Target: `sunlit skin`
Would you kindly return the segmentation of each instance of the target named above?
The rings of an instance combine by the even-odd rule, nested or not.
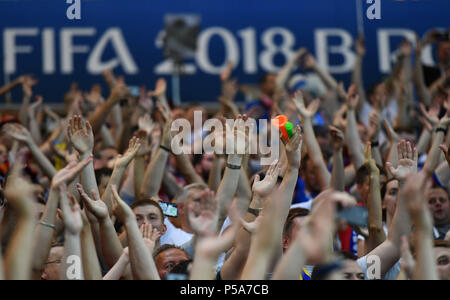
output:
[[[167,276],[175,266],[182,262],[189,260],[189,258],[186,253],[182,250],[175,248],[171,248],[162,252],[156,256],[155,260],[155,264],[157,268],[160,278],[163,279]]]
[[[60,280],[61,260],[63,259],[64,253],[64,247],[52,247],[50,251],[49,256],[47,262],[45,266],[45,269],[41,276],[41,280]]]
[[[436,226],[441,226],[446,225],[450,223],[450,208],[448,194],[444,189],[440,188],[433,188],[428,191],[426,195],[430,210],[433,216],[434,221]]]

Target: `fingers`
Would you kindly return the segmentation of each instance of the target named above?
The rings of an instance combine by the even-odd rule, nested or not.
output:
[[[393,163],[387,162],[386,163],[387,170],[393,178],[394,176],[395,178],[394,172],[395,174],[395,169],[392,164]]]

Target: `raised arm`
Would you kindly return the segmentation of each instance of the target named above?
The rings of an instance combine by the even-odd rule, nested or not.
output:
[[[81,238],[80,240],[83,223],[80,211],[80,207],[72,195],[70,195],[70,201],[67,194],[67,190],[65,185],[60,186],[60,199],[65,228],[65,233],[64,254],[62,262],[62,273],[61,275],[63,280],[84,280],[84,271],[82,261]]]
[[[367,245],[368,252],[369,252],[385,241],[386,237],[385,233],[383,229],[382,218],[382,201],[380,191],[380,172],[377,166],[375,161],[372,157],[372,152],[370,142],[368,142],[366,146],[364,157],[365,159],[365,165],[369,172],[369,190],[367,206],[369,215],[368,219],[369,227],[369,239]]]
[[[332,170],[331,181],[330,185],[334,190],[339,191],[345,191],[345,177],[344,168],[343,155],[342,151],[344,139],[344,135],[342,131],[333,126],[329,126],[330,135],[332,139],[333,151],[333,165]]]
[[[26,280],[30,279],[31,273],[33,246],[33,231],[35,224],[35,212],[32,200],[33,199],[34,189],[33,185],[25,179],[21,173],[24,167],[23,158],[19,157],[16,161],[10,174],[5,189],[5,196],[12,211],[15,213],[17,220],[11,240],[6,250],[4,259],[5,265],[5,278],[8,280]]]
[[[5,127],[6,132],[12,137],[17,140],[24,143],[29,149],[37,163],[42,169],[43,172],[51,179],[56,173],[56,169],[44,154],[40,150],[33,140],[28,130],[23,126],[19,124],[7,124]]]
[[[269,196],[264,207],[260,226],[252,239],[249,254],[244,268],[242,272],[241,279],[248,280],[263,280],[270,268],[271,260],[282,245],[282,235],[283,225],[287,217],[298,177],[298,171],[301,159],[301,153],[302,137],[299,126],[297,126],[293,136],[286,145],[286,151],[288,163],[288,168],[279,189],[274,193]]]
[[[118,194],[116,186],[112,186],[114,206],[113,210],[115,215],[124,225],[127,235],[131,267],[134,278],[140,280],[160,280],[159,275],[157,271],[156,266],[151,253],[148,248],[147,248],[141,233],[139,230],[135,216],[130,207],[122,200]]]
[[[68,185],[73,182],[87,164],[91,163],[92,157],[90,156],[79,162],[72,162],[56,173],[52,180],[49,196],[41,219],[37,225],[34,234],[35,238],[34,242],[33,261],[33,279],[39,279],[43,271],[44,265],[48,258],[55,233],[56,228],[55,225],[60,192],[59,191],[61,185]]]
[[[156,197],[161,187],[162,182],[165,170],[170,153],[171,149],[171,132],[172,116],[170,111],[165,111],[165,124],[162,136],[161,143],[160,147],[152,158],[145,172],[140,191],[139,199],[147,199],[151,197]],[[163,106],[159,105],[158,107],[162,110],[165,110]]]
[[[316,168],[322,190],[328,188],[330,183],[331,175],[328,170],[325,162],[323,156],[321,149],[317,141],[313,128],[312,119],[315,115],[319,107],[320,103],[320,99],[313,100],[306,109],[301,91],[297,91],[295,95],[292,99],[294,102],[299,115],[302,122],[304,133],[304,137],[307,150],[310,155],[310,158]]]
[[[109,215],[108,209],[105,203],[96,197],[94,190],[91,194],[90,198],[79,183],[77,187],[86,210],[87,214],[91,214],[96,220],[96,225],[98,224],[99,228],[101,251],[104,258],[109,267],[114,266],[122,253],[123,249],[112,222]],[[89,219],[91,223],[93,219]]]
[[[133,137],[129,142],[128,148],[124,154],[117,157],[115,163],[114,169],[111,176],[107,186],[102,196],[102,201],[106,203],[110,215],[112,215],[112,203],[111,186],[113,185],[120,186],[124,174],[129,164],[133,160],[137,153],[141,145],[140,141],[137,137]]]
[[[81,247],[84,276],[85,280],[101,280],[102,278],[101,270],[93,238],[90,224],[85,213],[86,212],[81,211],[81,214],[83,222],[83,227],[81,233]]]
[[[230,205],[236,192],[241,172],[243,153],[241,154],[237,153],[240,146],[247,153],[248,145],[248,133],[245,132],[245,123],[247,120],[247,115],[238,115],[238,117],[234,123],[233,132],[234,134],[232,138],[237,141],[234,145],[233,153],[229,153],[228,156],[225,172],[217,191],[217,195],[219,208],[219,219],[218,226],[221,227],[226,218],[227,207]],[[244,143],[244,145],[239,145],[239,143]]]
[[[345,135],[347,145],[350,153],[350,157],[354,165],[357,171],[364,163],[363,146],[359,134],[357,126],[356,115],[356,110],[360,97],[357,91],[356,85],[353,84],[349,87],[347,95],[347,123]]]
[[[408,199],[408,209],[412,222],[415,227],[416,237],[414,247],[416,251],[416,262],[412,280],[439,280],[438,275],[437,268],[434,257],[433,244],[434,239],[433,234],[433,222],[432,217],[427,205],[426,200],[425,192],[427,184],[431,178],[430,178],[428,174],[422,172],[408,178],[402,192],[404,196]]]
[[[356,87],[356,92],[359,96],[361,100],[358,104],[357,102],[358,111],[362,106],[363,104],[367,102],[367,99],[364,87],[363,78],[363,59],[366,53],[366,49],[364,43],[365,39],[363,35],[359,35],[355,45],[356,57],[354,66],[352,74],[352,81]]]
[[[260,180],[260,176],[256,174],[252,188],[253,196],[244,219],[245,223],[250,223],[255,222],[263,207],[263,201],[274,189],[278,179],[278,175],[280,174],[281,168],[279,161],[274,161],[267,171],[263,180]],[[221,271],[221,275],[224,280],[235,280],[239,278],[247,259],[250,247],[251,237],[251,233],[246,228],[241,227],[238,232],[231,256],[225,261]]]

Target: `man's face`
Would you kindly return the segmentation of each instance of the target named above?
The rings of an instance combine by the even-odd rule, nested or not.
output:
[[[302,217],[299,216],[299,217],[294,218],[293,223],[289,232],[284,238],[283,236],[283,246],[284,250],[287,250],[289,247],[292,241],[294,241],[301,227],[304,223],[306,219],[306,216]]]
[[[62,247],[52,247],[46,264],[45,265],[45,269],[42,275],[41,276],[41,280],[60,280],[61,278],[60,273],[61,265],[61,261],[63,258],[64,252],[64,248]]]
[[[161,216],[161,213],[159,209],[153,205],[142,205],[144,206],[139,206],[134,208],[133,211],[136,217],[137,222],[139,227],[144,224],[151,224],[153,228],[156,228],[161,234],[162,236],[166,231],[166,227],[163,223],[162,220],[163,216]]]
[[[262,93],[270,97],[272,97],[275,91],[276,87],[276,75],[270,74],[271,75],[267,75],[265,80],[261,85],[261,89]]]
[[[367,176],[362,184],[357,184],[357,189],[361,197],[364,204],[365,207],[366,205],[369,193],[370,185],[370,180],[369,176]]]
[[[320,192],[320,187],[319,182],[317,179],[316,169],[310,158],[306,162],[306,169],[304,174],[304,178],[307,189],[311,192]]]
[[[8,159],[8,152],[6,147],[4,146],[6,145],[0,144],[0,165],[4,164]]]
[[[438,271],[439,279],[442,280],[450,280],[450,248],[440,247],[434,247],[434,255]]]
[[[179,108],[174,108],[172,111],[173,116],[173,120],[185,118],[186,114],[184,110],[185,109]]]
[[[189,258],[186,253],[182,250],[175,248],[171,248],[164,251],[157,255],[155,259],[155,264],[157,268],[160,278],[163,279],[171,272],[173,268],[182,262],[189,260]]]
[[[95,162],[95,169],[99,169],[104,167],[108,167],[108,163],[113,160],[115,159],[118,154],[117,150],[110,148],[109,148],[102,151],[101,151],[99,159],[98,158]]]
[[[386,189],[386,193],[383,200],[383,209],[386,209],[387,214],[391,216],[393,216],[395,212],[397,201],[397,197],[399,188],[399,184],[397,180],[393,180],[389,182],[388,181]]]
[[[450,209],[449,204],[449,200],[446,191],[441,188],[431,188],[427,193],[427,199],[429,206],[431,212],[433,216],[435,225],[440,226],[446,225],[450,223],[449,210]]]
[[[206,179],[208,179],[209,173],[212,167],[214,159],[214,155],[212,154],[203,154],[201,161],[195,167],[197,173],[201,176]]]
[[[440,42],[438,47],[438,51],[437,55],[440,63],[446,65],[450,64],[450,41],[446,41],[444,42]]]
[[[355,261],[349,259],[345,259],[343,262],[343,267],[338,270],[333,272],[328,276],[327,280],[364,280],[365,276],[362,270],[359,266]]]

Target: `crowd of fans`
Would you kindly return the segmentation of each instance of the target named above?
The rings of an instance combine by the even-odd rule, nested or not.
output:
[[[0,90],[0,97],[17,86],[22,86],[23,102],[16,116],[2,113],[0,144],[0,239],[0,279],[81,279],[90,280],[147,279],[236,280],[289,279],[312,280],[335,279],[450,279],[450,133],[450,40],[436,40],[437,32],[432,32],[414,46],[406,40],[399,46],[397,59],[391,74],[365,90],[363,80],[364,38],[359,36],[355,46],[356,58],[351,85],[347,89],[317,64],[313,56],[303,47],[277,74],[266,74],[260,79],[258,101],[246,102],[245,110],[234,100],[240,86],[232,76],[231,64],[221,75],[220,111],[212,113],[199,106],[173,107],[166,97],[166,82],[160,78],[151,92],[141,87],[139,95],[132,95],[123,78],[108,71],[103,74],[110,91],[106,100],[100,85],[94,85],[89,92],[82,91],[74,83],[64,98],[66,108],[63,113],[53,111],[39,95],[32,102],[35,79],[25,74]],[[271,146],[279,149],[279,157],[266,167],[259,162],[263,154],[238,153],[237,148],[225,155],[211,153],[175,155],[172,150],[172,121],[183,117],[193,125],[195,111],[201,111],[203,122],[210,118],[235,120],[231,133],[245,135],[247,144],[271,128],[242,126],[249,119],[270,119],[283,114],[295,125],[293,136]],[[438,63],[435,67],[423,66],[420,59],[422,48],[430,44],[436,44]],[[352,216],[360,219],[365,208],[367,212],[367,226],[358,225],[341,212],[362,212]],[[194,147],[195,141],[209,134],[202,129],[192,132],[184,147]],[[161,202],[176,204],[177,215],[167,216]]]

